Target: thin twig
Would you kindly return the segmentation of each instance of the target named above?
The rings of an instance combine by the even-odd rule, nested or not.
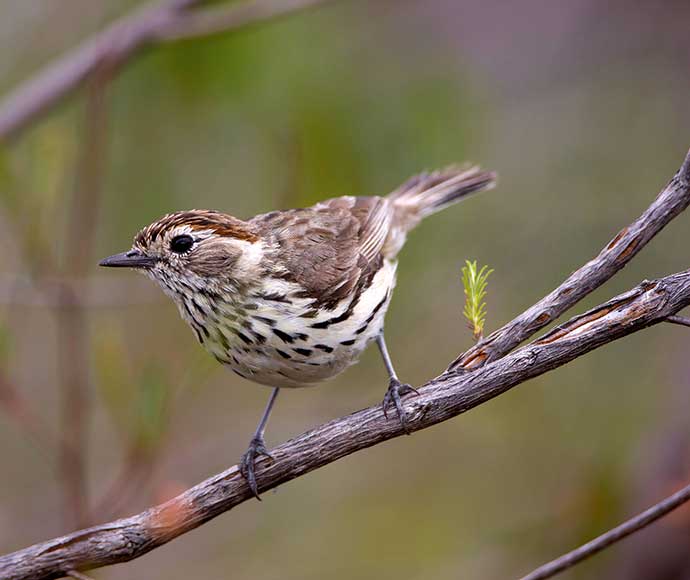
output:
[[[663,321],[690,304],[690,270],[645,283],[556,328],[538,340],[502,358],[471,373],[446,372],[419,389],[419,395],[404,400],[410,431],[414,432],[445,421],[484,403],[521,383],[559,367],[603,345]],[[32,546],[0,558],[0,577],[4,580],[50,580],[58,577],[68,569],[103,566],[135,559],[254,497],[235,466],[197,485],[171,500],[134,516],[94,527]],[[257,466],[258,489],[264,492],[358,451],[405,434],[397,418],[385,419],[379,404],[320,426],[271,450],[273,460],[262,459]]]
[[[211,8],[201,11],[194,11],[187,14],[185,18],[172,21],[156,30],[154,34],[156,39],[160,41],[170,41],[185,40],[211,36],[242,28],[276,19],[292,13],[320,5],[333,0],[256,0],[231,7]]]
[[[672,316],[669,316],[666,321],[675,324],[690,327],[690,318],[682,316],[676,315]]]
[[[649,525],[690,500],[690,484],[674,494],[644,511],[634,517],[570,552],[548,563],[541,566],[532,572],[524,576],[519,580],[541,580],[550,578],[605,549],[637,531]]]
[[[75,570],[70,570],[66,572],[66,576],[68,576],[77,580],[94,580],[93,578],[85,574]]]
[[[0,101],[0,140],[13,137],[79,87],[97,70],[104,65],[113,71],[133,58],[148,46],[162,42],[221,33],[256,24],[328,1],[324,0],[256,0],[250,3],[235,4],[226,9],[212,8],[205,10],[194,9],[204,0],[169,0],[125,17],[94,36],[29,79]]]

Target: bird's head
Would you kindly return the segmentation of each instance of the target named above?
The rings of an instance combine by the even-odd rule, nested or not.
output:
[[[262,250],[259,236],[248,223],[223,213],[207,210],[190,210],[167,215],[145,227],[136,234],[131,250],[108,257],[100,262],[101,267],[126,267],[140,270],[159,283],[168,293],[177,294],[202,288],[208,290],[239,286],[249,283],[256,274],[262,257]]]

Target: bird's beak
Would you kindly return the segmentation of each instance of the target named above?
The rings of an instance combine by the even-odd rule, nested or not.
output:
[[[116,254],[106,258],[99,262],[99,266],[110,267],[117,267],[140,268],[146,269],[154,266],[158,260],[157,258],[146,256],[136,249],[133,249],[126,252]]]

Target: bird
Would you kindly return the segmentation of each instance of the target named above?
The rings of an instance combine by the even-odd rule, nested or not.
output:
[[[273,211],[244,220],[219,211],[194,209],[167,214],[137,232],[130,250],[103,259],[99,266],[132,268],[149,276],[173,300],[199,342],[216,360],[244,379],[272,388],[266,408],[238,466],[253,495],[260,500],[255,464],[262,456],[273,459],[265,443],[265,429],[279,392],[283,389],[314,385],[337,375],[356,362],[369,343],[377,343],[389,379],[382,405],[384,416],[393,408],[404,431],[409,434],[409,424],[401,398],[417,392],[411,385],[399,381],[384,338],[384,319],[396,281],[397,258],[409,232],[425,218],[474,193],[494,187],[497,175],[466,164],[413,176],[387,196],[342,196],[324,200],[310,207]]]

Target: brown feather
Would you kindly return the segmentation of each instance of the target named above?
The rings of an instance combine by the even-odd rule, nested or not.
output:
[[[195,230],[213,230],[217,235],[254,242],[260,238],[251,228],[248,223],[221,212],[210,210],[189,210],[168,214],[140,231],[135,238],[135,244],[145,244],[149,241],[154,241],[167,230],[180,226],[185,225]]]
[[[358,289],[355,296],[371,283],[371,279],[382,263],[381,250],[387,234],[390,213],[385,199],[376,197],[354,197],[346,196],[325,201],[309,208],[270,213],[255,217],[250,223],[257,228],[261,236],[274,245],[275,249],[271,260],[285,268],[279,276],[304,286],[303,296],[317,300],[319,306],[332,309]]]

